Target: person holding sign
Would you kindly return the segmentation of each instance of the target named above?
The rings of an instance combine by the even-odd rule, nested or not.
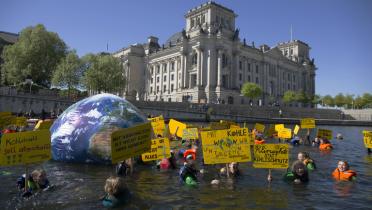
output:
[[[304,163],[308,170],[311,171],[315,170],[316,168],[315,162],[312,160],[307,152],[299,152],[298,155],[298,160]]]
[[[27,185],[27,190],[25,190],[26,182],[26,174],[24,174],[19,178],[17,180],[17,186],[19,190],[23,191],[22,197],[28,197],[37,192],[41,190],[45,190],[49,188],[50,186],[49,180],[47,178],[46,172],[43,170],[34,170],[29,176],[28,174]]]
[[[123,178],[117,177],[109,177],[106,181],[104,188],[106,195],[101,199],[102,201],[103,206],[108,207],[116,207],[120,205],[122,205],[128,202],[131,196],[130,192],[127,188]]]
[[[296,184],[305,183],[307,183],[309,180],[308,172],[305,164],[301,161],[298,160],[294,162],[291,172],[287,172],[284,177],[284,180],[288,182],[292,182]]]
[[[194,162],[193,157],[190,153],[186,158],[186,161],[184,165],[180,170],[179,174],[180,180],[180,182],[185,184],[189,186],[193,186],[197,185],[197,175],[198,171],[195,167],[195,163]]]
[[[335,180],[340,181],[355,181],[357,175],[355,171],[349,169],[349,164],[345,161],[339,161],[338,163],[338,167],[333,171],[332,176]]]
[[[325,151],[333,149],[333,147],[329,140],[326,138],[320,138],[320,143],[319,148],[321,151]]]

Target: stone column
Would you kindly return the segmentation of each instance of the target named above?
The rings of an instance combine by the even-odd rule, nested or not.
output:
[[[209,89],[211,84],[211,74],[214,69],[211,66],[211,50],[208,50],[207,53],[208,53],[207,62],[207,67],[206,71],[207,77],[206,89],[210,90]]]
[[[222,55],[223,51],[222,50],[218,50],[217,66],[217,88],[221,88],[221,81],[222,65]]]
[[[198,88],[201,84],[201,79],[200,81],[201,75],[201,58],[200,60],[201,55],[201,51],[200,47],[198,47],[196,48],[197,56],[197,72],[196,76],[197,75],[196,85]]]
[[[175,62],[175,82],[174,80],[175,85],[174,87],[176,91],[177,91],[179,87],[178,86],[179,82],[178,84],[179,81],[178,80],[179,76],[178,78],[179,74],[178,67],[178,60],[176,57]]]
[[[181,79],[180,77],[181,81],[181,86],[178,88],[182,88],[180,89],[184,88],[184,83],[185,85],[184,78],[184,56],[182,52],[181,51],[180,61],[180,65]]]
[[[171,69],[171,65],[170,67],[171,63],[171,62],[172,61],[168,60],[167,65],[167,73],[168,71],[167,81],[168,95],[170,92],[170,86],[171,80],[170,82],[171,77],[170,79],[171,71],[170,73]]]
[[[199,55],[200,59],[200,86],[203,86],[203,82],[204,66],[204,50],[202,49],[200,49],[200,57]]]
[[[160,91],[159,98],[163,93],[163,82],[164,84],[163,77],[163,69],[164,65],[162,62],[160,65]]]

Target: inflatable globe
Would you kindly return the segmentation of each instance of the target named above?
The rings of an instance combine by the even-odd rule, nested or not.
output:
[[[111,159],[111,133],[121,128],[126,128],[146,122],[147,120],[134,105],[122,98],[111,94],[98,94],[82,100],[72,105],[62,113],[50,128],[51,134],[52,156],[54,160],[72,162],[97,163],[110,163]]]

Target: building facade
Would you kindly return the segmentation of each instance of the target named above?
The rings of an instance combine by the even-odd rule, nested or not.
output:
[[[252,82],[260,85],[264,93],[259,99],[260,103],[265,104],[280,101],[284,93],[289,90],[298,91],[303,91],[310,96],[315,95],[315,73],[316,67],[313,60],[309,58],[310,47],[304,42],[297,40],[281,43],[274,47],[270,47],[266,45],[255,47],[253,42],[249,45],[245,39],[241,40],[239,36],[239,31],[235,25],[236,14],[231,10],[213,2],[208,2],[188,11],[185,16],[186,22],[185,29],[171,36],[164,44],[159,45],[157,37],[150,36],[146,44],[136,44],[118,51],[113,55],[122,59],[126,74],[127,84],[125,91],[125,96],[130,99],[157,101],[207,103],[248,104],[251,100],[241,95],[241,87],[246,82]]]

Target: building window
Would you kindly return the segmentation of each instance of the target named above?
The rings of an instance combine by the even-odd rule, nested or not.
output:
[[[153,76],[151,79],[151,84],[153,84]]]
[[[157,94],[159,91],[159,86],[157,86]]]
[[[153,87],[150,88],[150,93],[154,92],[153,91]]]
[[[174,86],[175,85],[171,84],[171,92],[175,91],[174,90]]]
[[[157,83],[159,83],[159,79],[160,80],[158,76],[157,78]]]
[[[293,49],[290,49],[290,55],[293,55]]]
[[[197,63],[197,53],[194,53],[192,57],[192,65],[196,65]]]
[[[156,73],[159,74],[160,72],[160,65],[157,65],[157,68]]]
[[[290,84],[288,82],[288,90],[290,90]]]
[[[201,18],[202,23],[205,23],[205,15],[203,14]]]
[[[242,61],[239,61],[239,68],[241,71],[242,67]]]
[[[195,87],[196,86],[197,76],[196,74],[192,74],[191,77],[191,85],[190,83],[191,88]]]
[[[248,82],[251,82],[251,78],[249,74],[248,77]]]
[[[165,74],[164,79],[163,81],[166,82],[167,78]]]
[[[256,84],[259,84],[259,79],[260,78],[256,77]]]
[[[168,102],[171,102],[171,98],[168,98]]]
[[[227,75],[223,75],[222,78],[222,87],[224,88],[228,88],[228,76]]]
[[[296,80],[296,76],[294,74],[293,76],[293,82],[297,81]]]
[[[171,81],[174,81],[174,74],[172,74],[171,77]]]
[[[257,64],[256,66],[256,72],[258,75],[258,68],[259,68]]]
[[[191,28],[194,27],[195,23],[194,19],[192,17],[191,22]]]
[[[171,64],[171,69],[173,72],[175,65],[175,63],[173,61]]]
[[[252,71],[251,70],[251,65],[252,64],[248,63],[248,72]]]
[[[163,92],[166,92],[166,85],[164,85],[163,88]]]
[[[153,74],[154,70],[153,72],[154,67],[152,66],[150,71],[151,73],[152,76]]]
[[[239,79],[241,82],[242,78],[242,74],[239,74]]]
[[[163,72],[166,73],[167,71],[167,64],[164,64],[163,67]]]
[[[239,90],[243,89],[242,88],[242,84],[239,85]]]
[[[227,66],[228,60],[227,56],[224,54],[222,54],[222,67],[225,68]]]

